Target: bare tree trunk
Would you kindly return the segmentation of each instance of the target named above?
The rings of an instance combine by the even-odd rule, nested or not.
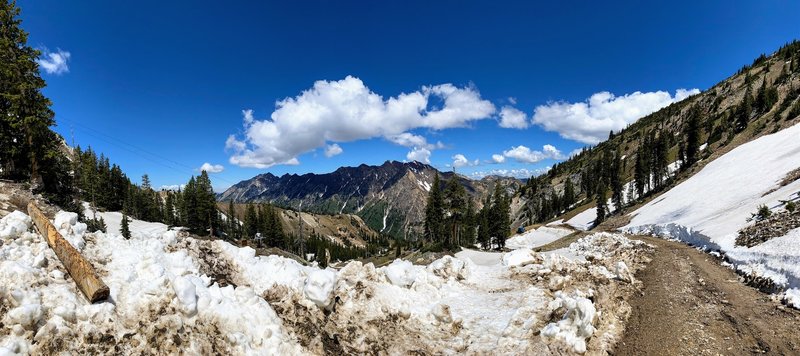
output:
[[[33,202],[29,202],[28,211],[30,215],[35,223],[39,233],[45,237],[49,245],[72,277],[78,287],[88,300],[92,303],[102,300],[107,299],[109,295],[109,288],[99,277],[91,264],[65,239],[61,235],[49,220]]]

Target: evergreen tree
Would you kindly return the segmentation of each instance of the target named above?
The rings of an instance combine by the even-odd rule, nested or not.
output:
[[[195,196],[195,207],[198,220],[195,232],[202,235],[210,234],[208,235],[217,236],[217,233],[220,228],[220,220],[216,205],[216,196],[213,190],[212,184],[206,171],[202,171],[196,182],[196,187],[194,192]]]
[[[130,239],[131,235],[129,228],[129,219],[127,215],[123,214],[121,224],[121,228],[120,232],[125,239]]]
[[[658,190],[662,188],[665,178],[668,178],[668,156],[669,146],[665,134],[661,134],[656,137],[654,131],[650,140],[651,144],[650,174],[652,178],[652,189]]]
[[[502,249],[505,245],[505,241],[511,232],[510,209],[510,205],[509,198],[502,187],[498,182],[495,186],[493,200],[493,204],[489,214],[490,219],[489,223],[491,227],[490,232],[493,244],[497,245],[498,249]]]
[[[640,142],[637,152],[634,170],[634,183],[637,195],[640,199],[644,194],[647,183],[649,179],[649,175],[646,168],[646,164],[645,151],[643,146]]]
[[[680,168],[685,169],[697,163],[700,143],[700,133],[699,116],[697,112],[693,110],[689,117],[685,128],[684,135],[686,139],[686,145],[685,160],[682,164]]]
[[[608,210],[607,205],[607,199],[606,195],[607,193],[607,189],[605,184],[601,179],[598,183],[597,193],[596,200],[596,218],[594,222],[595,227],[599,225],[604,221]]]
[[[245,214],[243,224],[244,222],[244,237],[247,239],[253,239],[256,235],[258,228],[257,215],[255,207],[252,203],[247,205]]]
[[[233,199],[229,200],[228,208],[227,212],[228,224],[227,230],[228,238],[233,239],[239,239],[238,232],[238,221],[236,215]]]
[[[424,232],[425,236],[429,241],[442,243],[445,237],[444,228],[444,198],[441,189],[441,182],[437,173],[429,193],[426,206],[424,226]]]
[[[69,211],[78,209],[73,181],[70,173],[71,163],[60,151],[60,136],[50,129],[55,123],[50,101],[41,93],[46,84],[40,75],[37,59],[41,53],[27,44],[28,35],[21,27],[20,10],[13,1],[0,1],[0,178],[19,180],[30,180],[35,191],[40,192],[52,202],[60,205]]]
[[[490,248],[491,244],[491,232],[490,219],[491,201],[489,196],[487,196],[483,203],[483,206],[480,211],[478,215],[478,223],[477,242],[480,243],[483,248],[486,249]]]
[[[464,187],[458,181],[458,176],[453,176],[448,182],[445,191],[445,200],[449,214],[448,220],[450,231],[449,238],[444,244],[449,247],[461,246],[461,235],[466,213],[468,201]]]
[[[565,209],[570,209],[575,202],[575,193],[573,185],[571,179],[568,177],[565,182],[564,186],[563,203]]]
[[[144,174],[142,177],[142,181],[141,188],[144,190],[150,190],[152,189],[148,174]]]
[[[740,104],[737,109],[735,125],[734,126],[736,132],[741,132],[748,126],[750,119],[753,103],[752,105],[751,88],[749,84],[748,84],[745,91],[744,96]]]
[[[467,205],[464,220],[463,237],[462,244],[468,246],[472,246],[476,241],[476,233],[477,217],[472,199],[467,199]]]
[[[761,85],[758,90],[756,94],[755,101],[754,103],[757,111],[762,113],[767,111],[767,79],[766,75],[765,75]]]
[[[271,247],[285,248],[285,237],[283,231],[280,215],[280,212],[271,206],[267,206],[266,210],[267,212],[267,218],[266,227],[267,225],[266,243]]]
[[[613,154],[613,159],[610,171],[610,182],[612,193],[612,200],[615,206],[617,212],[622,212],[623,206],[623,194],[624,184],[622,174],[622,163],[621,156],[616,150]]]
[[[164,218],[164,223],[168,225],[168,226],[172,226],[176,225],[175,212],[174,194],[170,191],[166,191],[165,205],[163,214]]]
[[[197,184],[194,176],[192,176],[184,188],[183,193],[183,199],[182,203],[185,216],[184,226],[186,226],[191,231],[198,234],[204,227],[200,218],[198,210]]]

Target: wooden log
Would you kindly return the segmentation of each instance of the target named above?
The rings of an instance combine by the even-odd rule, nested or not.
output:
[[[46,237],[48,243],[67,270],[81,291],[91,303],[107,299],[109,295],[109,289],[105,283],[100,279],[92,265],[60,234],[50,221],[34,203],[30,202],[28,205],[28,211],[40,234]]]

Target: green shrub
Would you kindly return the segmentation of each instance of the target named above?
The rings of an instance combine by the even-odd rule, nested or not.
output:
[[[765,205],[760,205],[762,206],[759,206],[757,211],[754,215],[754,216],[757,221],[761,221],[766,219],[770,217],[771,216],[771,212],[769,208]]]

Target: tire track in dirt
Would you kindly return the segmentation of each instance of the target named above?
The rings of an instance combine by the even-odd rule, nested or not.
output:
[[[652,262],[635,276],[645,284],[641,292],[630,299],[632,310],[623,338],[617,345],[614,355],[736,355],[750,354],[795,355],[800,354],[800,312],[784,305],[765,294],[740,282],[734,271],[723,266],[713,257],[685,244],[651,237],[636,237],[658,247]]]

